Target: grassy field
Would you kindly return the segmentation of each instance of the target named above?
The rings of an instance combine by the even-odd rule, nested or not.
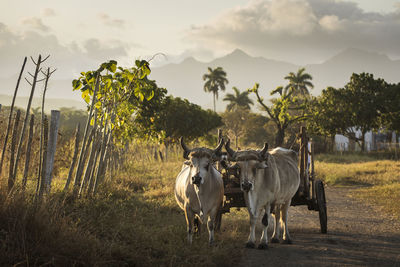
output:
[[[390,215],[395,217],[400,218],[400,161],[384,160],[377,160],[373,157],[366,155],[319,155],[315,164],[316,173],[317,177],[322,179],[328,184],[334,186],[355,186],[358,188],[353,190],[352,196],[362,199],[368,203],[374,204],[380,207]]]
[[[64,184],[66,178],[56,178],[53,185],[53,194],[41,205],[36,205],[28,194],[24,196],[18,192],[8,196],[4,191],[4,183],[0,195],[0,266],[14,265],[99,266],[225,266],[237,265],[242,256],[244,244],[248,234],[248,215],[245,209],[224,215],[221,231],[216,233],[216,244],[209,248],[207,231],[204,227],[200,236],[195,237],[192,246],[188,246],[186,240],[186,225],[183,213],[176,203],[173,192],[175,178],[181,167],[182,161],[180,155],[171,154],[168,162],[155,161],[149,157],[130,157],[125,168],[118,172],[114,179],[103,186],[95,198],[85,198],[72,201],[71,195],[60,191]],[[322,155],[316,159],[316,174],[331,186],[357,186],[352,195],[378,205],[394,216],[400,217],[400,162],[385,160],[379,160],[366,156],[344,155],[346,156]],[[65,177],[66,170],[59,172],[61,177]]]
[[[149,159],[138,160],[130,159],[115,179],[104,186],[95,198],[73,201],[69,193],[56,192],[64,183],[64,179],[59,178],[55,180],[53,188],[55,192],[41,206],[34,204],[30,197],[24,198],[19,192],[8,197],[3,191],[0,195],[0,266],[19,264],[21,265],[94,266],[222,266],[238,264],[248,233],[248,216],[245,210],[235,211],[223,217],[221,231],[216,233],[216,243],[212,248],[208,244],[208,233],[204,227],[200,236],[194,238],[192,246],[188,246],[186,240],[186,224],[183,213],[176,203],[173,192],[175,178],[181,167],[182,161],[177,159],[162,163]]]

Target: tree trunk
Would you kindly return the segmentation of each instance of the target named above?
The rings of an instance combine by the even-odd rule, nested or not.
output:
[[[68,190],[69,185],[71,181],[73,172],[76,164],[76,161],[79,148],[79,143],[80,127],[80,123],[78,123],[76,128],[75,135],[75,143],[74,152],[70,168],[67,180],[63,191]]]
[[[96,97],[97,93],[99,87],[100,79],[99,75],[97,75],[95,85],[95,89],[94,91],[91,105],[87,120],[83,138],[82,145],[79,157],[78,162],[77,170],[74,182],[74,194],[77,194],[79,189],[80,189],[81,177],[83,168],[82,163],[85,159],[84,156],[86,148],[87,150],[86,144],[88,135],[88,131],[91,119],[93,113],[94,105],[96,101]]]
[[[361,142],[361,151],[364,152],[365,152],[365,136],[366,132],[364,131],[362,131]]]
[[[46,180],[45,182],[46,176],[46,172],[47,154],[48,134],[48,121],[47,116],[45,116],[43,122],[43,138],[44,136],[43,143],[43,154],[42,152],[43,158],[41,159],[42,163],[42,166],[40,183],[38,195],[39,199],[41,199],[43,195],[46,185]]]
[[[1,159],[0,162],[0,176],[2,172],[2,170],[3,162],[6,148],[9,134],[9,132],[11,128],[12,115],[16,97],[20,82],[25,66],[27,59],[25,56],[24,61],[18,78],[16,87],[14,93],[11,105],[10,110],[7,128],[5,137],[4,142]]]
[[[20,138],[17,150],[16,157],[14,165],[14,169],[13,173],[14,179],[16,179],[18,167],[18,163],[20,156],[21,151],[25,133],[26,126],[28,121],[30,110],[33,97],[37,81],[37,79],[40,69],[40,64],[42,63],[41,59],[41,55],[39,55],[35,71],[33,78],[32,87],[26,110],[26,112],[25,117],[20,136]]]
[[[18,128],[20,119],[21,111],[19,110],[18,109],[15,118],[15,120],[13,129],[11,147],[11,152],[9,170],[8,188],[8,192],[10,192],[14,186],[15,182],[15,176],[13,175],[14,165],[14,161],[15,149],[18,132]]]
[[[213,102],[214,112],[216,112],[216,102],[215,104],[216,100],[216,95],[213,91]]]
[[[28,137],[26,154],[25,161],[25,165],[23,178],[22,183],[22,190],[24,191],[26,187],[27,179],[29,168],[30,158],[31,150],[31,146],[33,137],[34,119],[34,115],[32,114],[31,116],[29,132]]]
[[[334,152],[336,147],[335,136],[335,134],[334,134],[332,135],[331,136],[331,152]]]

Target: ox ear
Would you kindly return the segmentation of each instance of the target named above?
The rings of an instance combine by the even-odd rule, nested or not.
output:
[[[259,153],[260,158],[264,160],[268,158],[268,143],[265,143],[263,148]]]
[[[264,169],[268,168],[268,166],[266,162],[265,161],[257,163],[256,168],[259,169]]]
[[[233,159],[235,158],[235,156],[236,152],[232,149],[230,147],[230,139],[228,139],[228,140],[225,144],[225,148],[229,156]]]
[[[189,159],[188,155],[189,155],[191,151],[190,150],[186,145],[183,140],[183,137],[180,138],[180,143],[184,151],[183,156],[183,158],[188,159]]]

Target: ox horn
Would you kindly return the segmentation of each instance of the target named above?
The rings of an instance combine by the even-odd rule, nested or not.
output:
[[[236,152],[232,149],[230,147],[230,139],[228,139],[228,140],[225,144],[225,148],[231,158],[234,158]]]
[[[224,143],[224,141],[222,137],[220,141],[220,142],[217,147],[213,150],[214,155],[219,156],[220,156],[220,154],[222,147]]]
[[[268,143],[265,143],[263,148],[262,149],[259,153],[259,155],[262,159],[266,159],[268,148]]]
[[[183,156],[185,159],[189,159],[188,156],[191,151],[186,145],[184,142],[183,137],[180,138],[180,143],[184,151]]]

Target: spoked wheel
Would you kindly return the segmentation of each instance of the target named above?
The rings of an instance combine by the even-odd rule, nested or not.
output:
[[[321,233],[327,233],[327,215],[326,200],[325,196],[324,185],[322,181],[320,180],[316,180],[315,190],[316,192],[316,197],[319,214]]]

